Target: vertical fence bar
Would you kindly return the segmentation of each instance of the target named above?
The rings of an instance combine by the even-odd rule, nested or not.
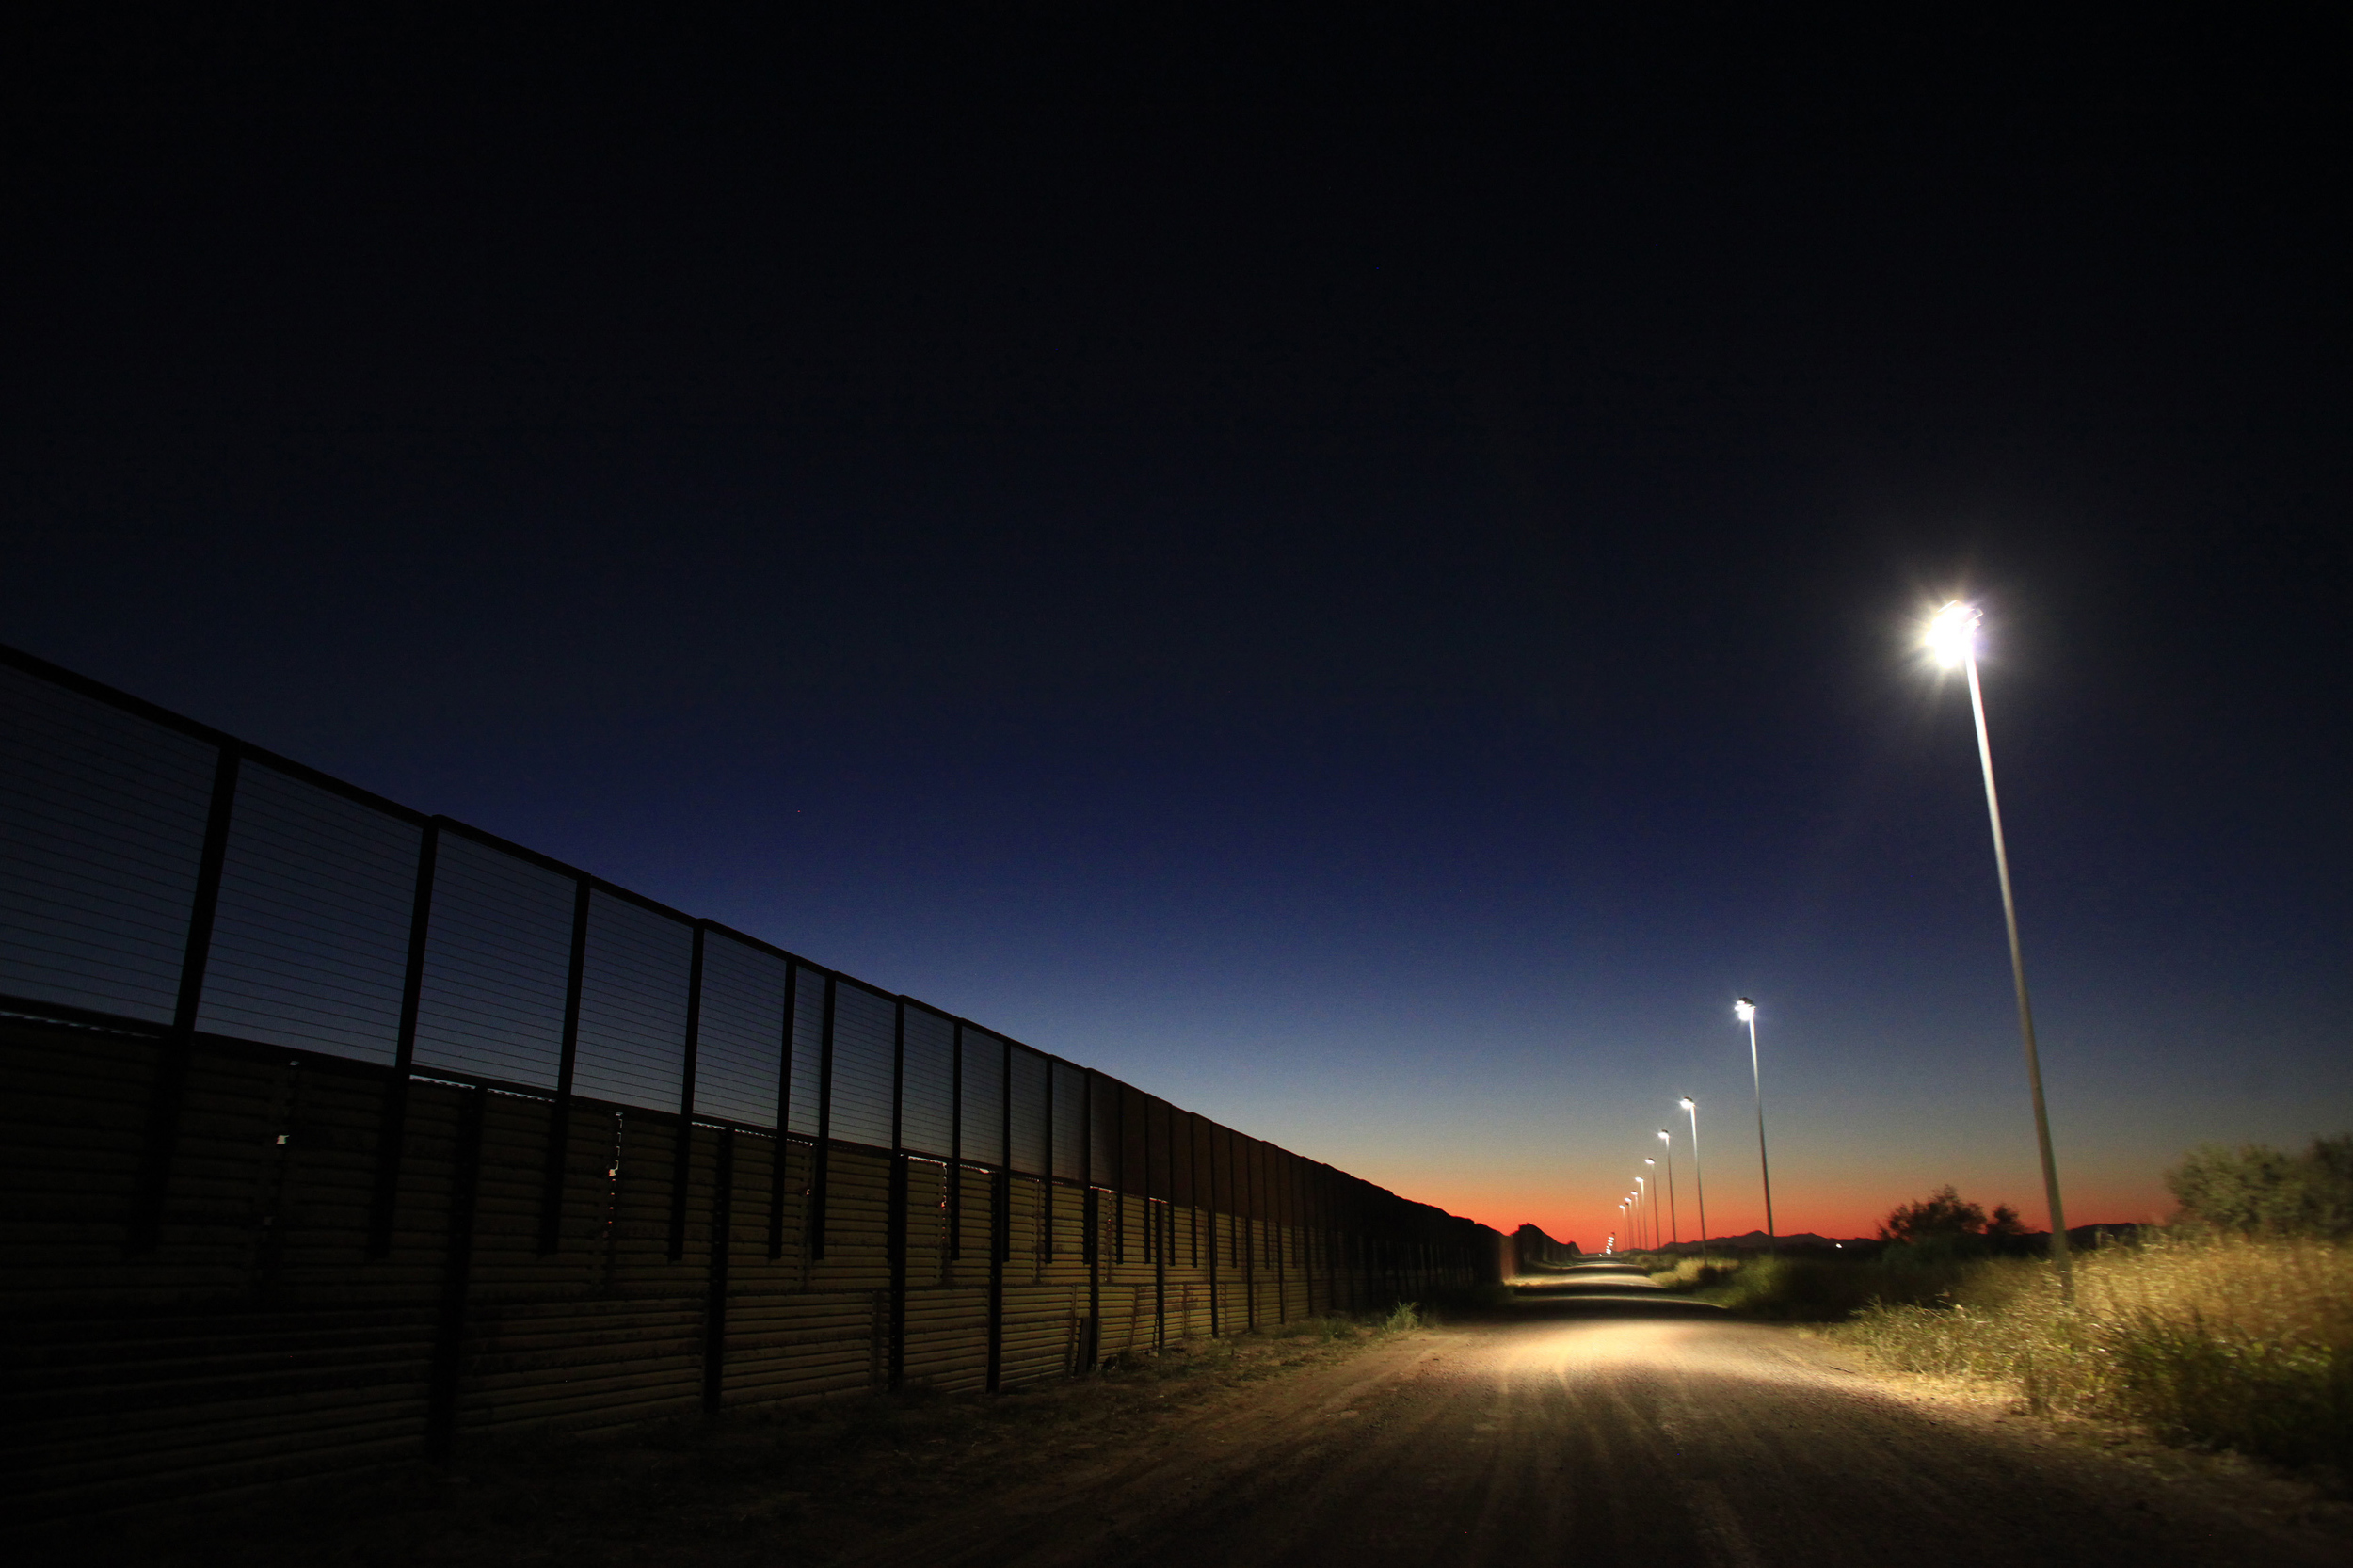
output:
[[[454,1448],[458,1409],[482,1153],[484,1112],[488,1091],[476,1088],[463,1091],[449,1208],[442,1288],[429,1376],[425,1440],[427,1457],[436,1464],[448,1462]]]
[[[697,921],[692,931],[688,999],[683,1043],[683,1057],[675,1154],[667,1256],[671,1262],[682,1262],[685,1253],[696,1089],[706,937],[705,922]]]
[[[812,1168],[808,1205],[806,1257],[820,1262],[825,1256],[831,1112],[837,986],[836,976],[827,971],[824,984],[820,1047],[818,1129],[812,1154]]]
[[[561,1240],[562,1200],[568,1140],[571,1092],[576,1060],[590,904],[590,884],[584,878],[576,878],[574,909],[557,1080],[554,1096],[551,1106],[537,1251],[543,1256],[557,1252]]]
[[[1241,1229],[1246,1239],[1244,1246],[1244,1281],[1248,1331],[1256,1333],[1259,1325],[1257,1278],[1264,1222],[1259,1189],[1256,1141],[1238,1141],[1237,1152],[1244,1213]]]
[[[437,820],[424,825],[415,881],[392,1071],[385,1084],[376,1144],[367,1256],[379,1260],[391,1255],[404,1156],[406,1124],[419,1018],[440,828]]]
[[[1143,1146],[1147,1246],[1154,1268],[1154,1320],[1153,1341],[1155,1352],[1166,1348],[1166,1302],[1167,1238],[1162,1235],[1162,1216],[1168,1205],[1152,1195],[1158,1173],[1153,1158],[1155,1150],[1155,1123],[1162,1119],[1154,1114],[1155,1102],[1144,1101]],[[1158,1142],[1166,1143],[1165,1134]]]
[[[1080,1365],[1073,1370],[1081,1374],[1092,1372],[1099,1359],[1101,1339],[1101,1300],[1102,1251],[1099,1240],[1102,1190],[1091,1184],[1083,1189],[1081,1214],[1085,1236],[1083,1246],[1088,1272],[1088,1309],[1086,1324],[1080,1336]]]
[[[1043,1158],[1039,1190],[1042,1216],[1040,1265],[1050,1262],[1055,1254],[1054,1228],[1057,1145],[1055,1134],[1054,1112],[1056,1075],[1056,1058],[1048,1055],[1043,1061],[1044,1096],[1043,1115]]]
[[[904,1111],[905,1066],[905,1002],[902,997],[895,1001],[888,1192],[889,1207],[886,1223],[886,1250],[889,1282],[888,1363],[888,1386],[894,1391],[904,1387],[905,1358],[907,1269],[907,1208],[909,1201],[909,1163],[904,1142]]]
[[[1102,1265],[1100,1237],[1098,1176],[1095,1169],[1097,1108],[1096,1075],[1090,1070],[1083,1075],[1081,1098],[1083,1129],[1081,1168],[1084,1177],[1081,1221],[1083,1229],[1082,1250],[1088,1272],[1088,1305],[1087,1325],[1082,1335],[1082,1371],[1093,1371],[1100,1343],[1101,1311],[1100,1292]]]
[[[797,984],[800,965],[787,961],[778,1087],[776,1113],[776,1141],[772,1158],[767,1229],[767,1256],[771,1261],[780,1260],[784,1252],[784,1219],[791,1152],[790,1127],[793,1056],[797,1041]]]
[[[226,740],[219,744],[189,918],[172,1024],[159,1045],[147,1128],[128,1228],[127,1250],[134,1254],[152,1253],[160,1244],[172,1167],[176,1155],[193,1050],[193,1038],[202,993],[242,758],[239,744]]]
[[[951,1262],[961,1261],[963,1166],[962,1154],[963,1051],[964,1025],[960,1018],[952,1023],[951,1109],[951,1155],[949,1163],[948,1208],[948,1250]]]
[[[1004,1273],[1010,1240],[1010,1201],[1011,1178],[1009,1171],[1000,1167],[990,1173],[991,1210],[986,1318],[985,1384],[988,1393],[1001,1392],[1004,1305]]]
[[[1221,1336],[1223,1332],[1222,1306],[1220,1300],[1218,1220],[1221,1198],[1218,1178],[1219,1161],[1217,1156],[1220,1128],[1210,1122],[1206,1128],[1206,1141],[1208,1144],[1206,1212],[1207,1217],[1208,1270],[1211,1337]]]
[[[728,1283],[737,1135],[732,1128],[718,1129],[711,1243],[703,1330],[702,1401],[707,1412],[717,1412],[723,1403]]]

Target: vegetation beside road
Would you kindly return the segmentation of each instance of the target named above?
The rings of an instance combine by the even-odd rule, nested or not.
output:
[[[2337,1138],[2296,1155],[2261,1147],[2196,1149],[2166,1176],[2182,1210],[2173,1224],[2076,1256],[2072,1306],[2047,1259],[2018,1255],[2022,1240],[1947,1190],[1893,1212],[1876,1256],[1849,1259],[1823,1253],[1710,1262],[1683,1257],[1651,1274],[1656,1283],[1767,1320],[1840,1323],[1835,1335],[1895,1369],[1978,1380],[2008,1388],[2031,1409],[2129,1421],[2171,1441],[2333,1470],[2340,1484],[2353,1470],[2353,1138]]]
[[[1986,1380],[2008,1385],[2037,1411],[2055,1410],[2133,1421],[2174,1441],[2236,1450],[2295,1464],[2353,1464],[2353,1249],[2334,1240],[2176,1230],[2156,1232],[2138,1244],[2105,1248],[2076,1262],[2074,1304],[2065,1304],[2050,1265],[2008,1259],[1977,1265],[1936,1304],[1877,1302],[1859,1312],[1842,1336],[1897,1369]]]

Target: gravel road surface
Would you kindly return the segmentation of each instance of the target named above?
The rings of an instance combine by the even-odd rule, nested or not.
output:
[[[1526,1296],[1515,1313],[1401,1338],[1338,1365],[1285,1378],[1223,1406],[1171,1422],[1159,1439],[1059,1480],[934,1522],[850,1559],[863,1568],[1097,1564],[1157,1568],[1643,1564],[1647,1568],[1960,1568],[2346,1564],[2345,1538],[2217,1502],[2213,1488],[2169,1483],[2164,1471],[2051,1435],[2041,1425],[1909,1395],[1866,1373],[1847,1354],[1788,1329],[1737,1321],[1704,1304],[1661,1294],[1632,1271],[1592,1266]]]

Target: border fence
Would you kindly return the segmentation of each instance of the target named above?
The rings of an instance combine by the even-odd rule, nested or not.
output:
[[[1079,1064],[646,898],[448,818],[424,815],[18,652],[0,648],[0,1163],[8,1183],[0,1455],[20,1518],[436,1456],[480,1433],[541,1424],[588,1430],[698,1409],[910,1386],[993,1391],[1088,1370],[1113,1356],[1497,1277],[1502,1237],[1221,1126]]]

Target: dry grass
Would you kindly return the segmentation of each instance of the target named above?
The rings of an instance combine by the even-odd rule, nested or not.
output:
[[[2057,1410],[2140,1423],[2171,1439],[2301,1464],[2353,1466],[2353,1247],[2329,1240],[2245,1239],[2176,1232],[2089,1255],[2076,1262],[2076,1302],[2067,1305],[2046,1263],[1996,1259],[1973,1265],[1944,1293],[1950,1304],[1866,1305],[1840,1335],[1897,1368],[2006,1384],[2037,1411]]]

